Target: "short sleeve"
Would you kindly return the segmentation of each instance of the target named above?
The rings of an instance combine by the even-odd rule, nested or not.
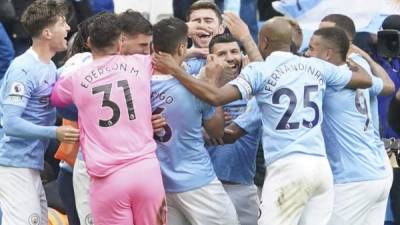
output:
[[[261,118],[261,113],[258,106],[255,98],[252,98],[248,103],[246,109],[246,111],[235,119],[232,121],[248,133],[252,133],[258,131],[261,126],[262,123]]]
[[[31,95],[35,88],[36,88],[37,84],[33,77],[28,75],[28,71],[22,68],[14,68],[9,71],[7,75],[7,79],[5,81],[2,93],[2,100],[3,98],[2,104],[14,105],[17,106],[24,107],[26,106]]]
[[[383,81],[382,79],[378,77],[373,76],[371,77],[372,79],[372,85],[369,89],[370,95],[373,96],[377,96],[382,92],[383,88]]]
[[[252,96],[256,95],[262,88],[263,84],[262,79],[262,74],[258,72],[257,67],[258,63],[251,63],[243,69],[238,77],[227,84],[229,84],[237,87],[241,93],[242,99],[246,99],[249,100]]]
[[[212,106],[202,101],[197,99],[199,105],[200,111],[202,115],[202,119],[203,121],[211,119],[215,114],[216,111],[214,106]]]
[[[332,64],[328,63],[324,63],[324,69],[322,73],[323,73],[326,83],[327,86],[332,88],[338,91],[346,87],[346,86],[350,81],[352,76],[352,72],[346,65],[340,66],[336,66]]]
[[[52,91],[51,98],[51,104],[54,106],[61,107],[65,107],[69,105],[73,102],[72,98],[73,88],[73,84],[72,79],[73,75],[69,74],[65,76],[60,78],[56,83]]]

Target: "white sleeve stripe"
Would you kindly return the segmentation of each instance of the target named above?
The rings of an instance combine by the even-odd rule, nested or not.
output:
[[[252,96],[253,91],[251,86],[249,82],[245,79],[244,78],[239,76],[236,80],[236,82],[242,89],[242,94],[246,95],[241,97],[244,99],[250,99]]]

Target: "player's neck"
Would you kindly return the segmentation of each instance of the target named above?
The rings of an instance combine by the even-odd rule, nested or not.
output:
[[[184,60],[185,59],[176,55],[172,55],[175,60],[178,64],[179,66],[180,64],[182,68],[183,67],[182,65]],[[171,74],[166,74],[159,71],[155,69],[154,70],[153,75],[169,75]]]
[[[92,49],[92,53],[93,57],[94,60],[102,58],[113,55],[117,55],[118,53],[119,52],[114,50],[116,49],[110,49],[98,50]]]
[[[342,59],[338,57],[335,57],[329,60],[328,61],[333,64],[337,66],[340,66],[345,64],[346,62],[342,60]]]
[[[40,60],[41,61],[47,64],[48,63],[50,62],[52,57],[57,53],[51,49],[49,45],[49,44],[42,40],[38,39],[33,39],[32,47],[33,51],[37,54]]]

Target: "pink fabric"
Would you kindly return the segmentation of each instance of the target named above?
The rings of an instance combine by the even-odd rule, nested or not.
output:
[[[78,119],[80,130],[80,140],[89,175],[97,177],[104,177],[129,164],[148,158],[154,158],[156,145],[153,139],[153,133],[151,121],[150,88],[150,81],[153,70],[150,56],[140,55],[125,56],[114,55],[95,60],[91,63],[83,66],[78,70],[68,73],[55,84],[51,98],[52,104],[61,107],[67,106],[73,103],[77,106],[79,113]]]
[[[91,179],[90,200],[94,224],[99,225],[166,225],[166,207],[165,196],[159,164],[157,158],[141,161],[127,166],[104,178],[95,178]]]

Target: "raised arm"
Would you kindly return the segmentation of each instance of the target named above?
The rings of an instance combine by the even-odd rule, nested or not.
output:
[[[154,65],[157,70],[166,74],[171,74],[177,79],[191,92],[196,96],[205,102],[212,105],[216,106],[220,106],[241,98],[241,95],[238,89],[234,86],[227,84],[220,88],[218,88],[214,85],[209,82],[204,81],[193,77],[187,74],[185,70],[179,65],[176,62],[171,55],[164,53],[159,53],[154,55],[153,60]],[[207,64],[205,68],[205,73],[209,75],[210,74],[214,74],[207,77],[214,77],[216,83],[223,70],[223,67],[217,63],[215,61],[212,56],[209,56]]]
[[[361,88],[368,88],[372,86],[372,80],[370,76],[366,70],[352,60],[350,59],[348,59],[347,63],[349,67],[352,72],[352,76],[350,81],[349,82],[346,86],[348,88],[354,89]]]
[[[249,58],[250,62],[259,61],[263,61],[263,59],[256,44],[253,39],[250,32],[248,27],[244,21],[237,15],[233,13],[229,12],[227,12],[223,14],[224,23],[227,27],[233,36],[241,42]]]
[[[365,52],[361,49],[354,45],[352,45],[350,51],[358,54],[365,59],[368,63],[371,69],[372,74],[382,79],[383,83],[383,88],[381,93],[379,94],[384,96],[393,94],[394,90],[395,92],[395,87],[393,82],[383,67],[381,66],[375,61]]]

